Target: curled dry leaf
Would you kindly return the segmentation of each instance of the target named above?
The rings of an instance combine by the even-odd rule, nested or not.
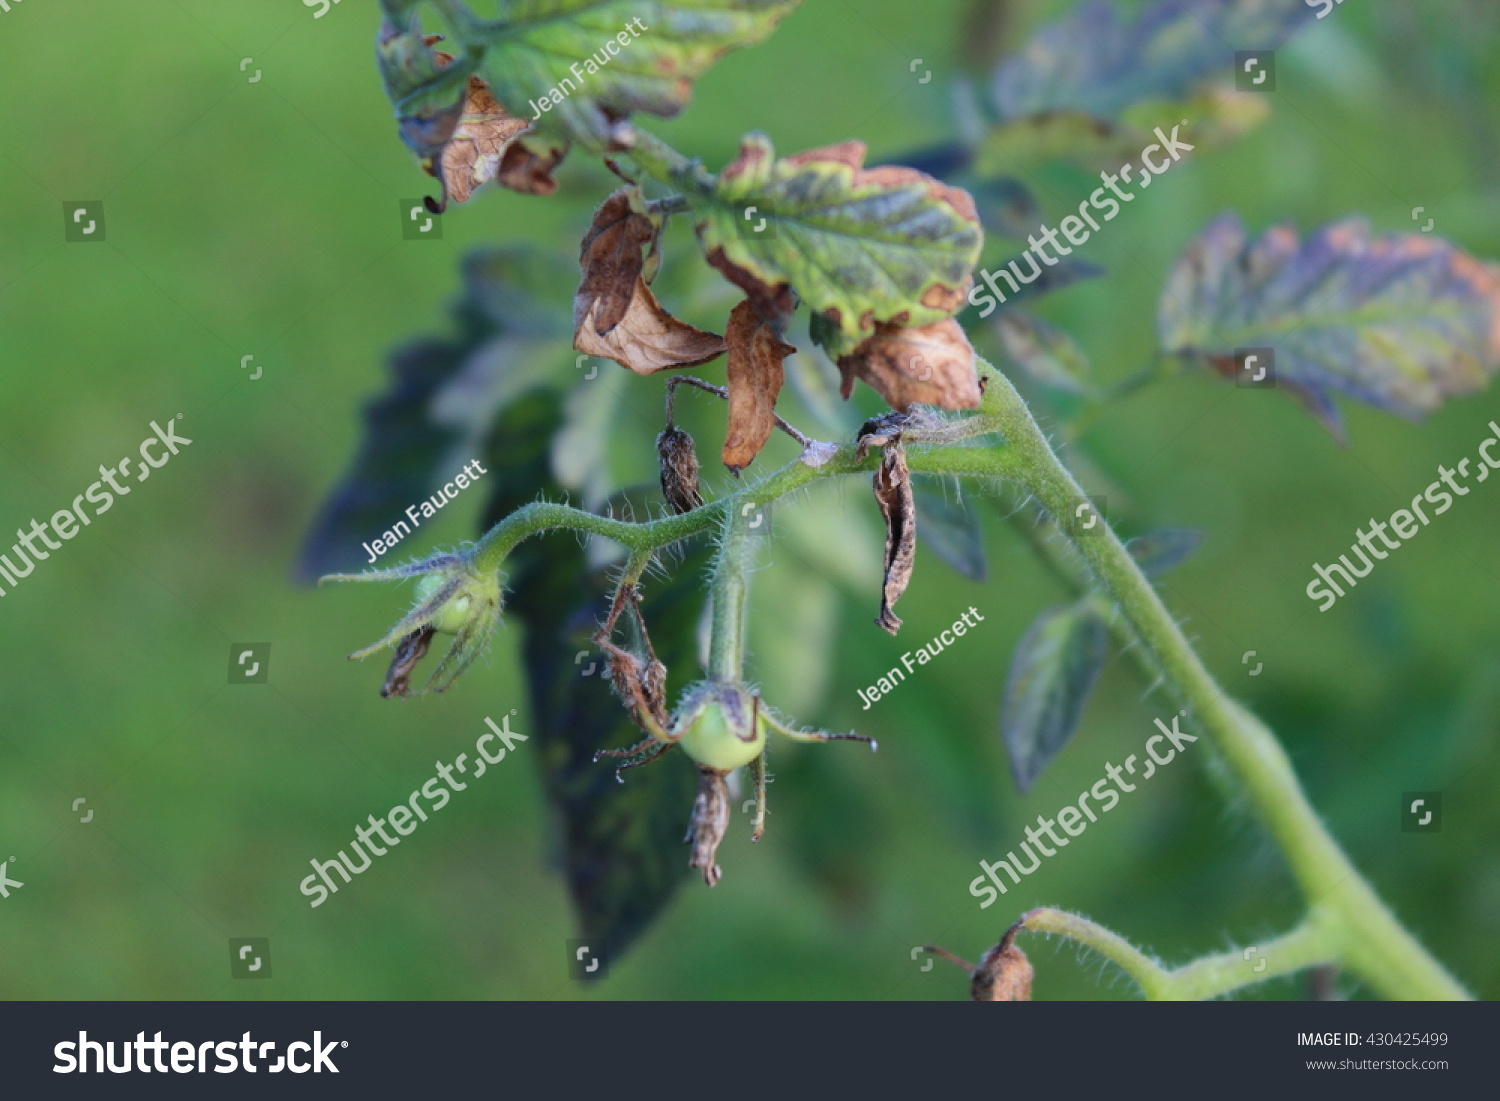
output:
[[[483,79],[470,76],[462,115],[452,137],[443,150],[440,165],[440,177],[444,186],[445,198],[461,203],[467,201],[475,189],[497,176],[508,149],[521,133],[529,128],[528,121],[510,115],[493,97]]]
[[[875,623],[894,636],[903,622],[893,613],[893,606],[905,591],[913,570],[916,539],[915,502],[903,447],[898,440],[885,446],[881,465],[874,476],[874,491],[887,527],[884,579],[881,612]]]
[[[583,275],[575,304],[597,300],[596,332],[602,334],[616,327],[627,313],[637,278],[641,276],[644,267],[643,248],[655,239],[659,226],[642,210],[643,202],[638,189],[627,187],[612,193],[596,211],[591,226],[582,241],[580,259]]]
[[[568,142],[539,135],[524,134],[513,142],[504,152],[495,179],[501,186],[525,194],[547,196],[556,192],[558,184],[552,173],[564,158],[569,148]]]
[[[852,354],[838,358],[842,378],[841,395],[849,397],[855,377],[861,378],[878,391],[893,408],[903,412],[916,402],[951,410],[977,408],[982,396],[975,365],[975,353],[959,323],[951,318],[918,328],[877,324],[875,334],[858,346]]]
[[[773,326],[765,322],[749,299],[734,307],[724,334],[728,352],[727,374],[729,402],[727,438],[721,455],[725,464],[736,476],[751,462],[765,444],[775,427],[775,404],[784,380],[784,358],[797,350],[779,339]]]
[[[624,188],[610,196],[596,213],[590,229],[582,242],[580,260],[583,277],[574,302],[575,350],[586,354],[612,359],[638,374],[706,363],[726,351],[723,339],[677,320],[662,308],[642,277],[644,262],[642,248],[654,241],[660,225],[641,210],[642,202],[637,188]]]
[[[674,513],[681,514],[699,507],[704,503],[699,484],[699,464],[693,439],[689,433],[674,426],[668,426],[657,438],[661,485],[664,497]]]

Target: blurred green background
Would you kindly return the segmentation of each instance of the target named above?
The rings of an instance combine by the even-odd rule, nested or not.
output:
[[[863,480],[801,496],[777,510],[778,530],[796,529],[796,511],[848,513],[866,537],[822,552],[832,562],[809,597],[807,539],[774,543],[753,589],[761,683],[803,721],[878,737],[876,756],[849,745],[777,747],[769,831],[756,847],[738,820],[719,857],[726,877],[714,891],[694,880],[604,983],[587,989],[567,977],[565,939],[575,936],[546,809],[525,746],[317,910],[297,891],[311,858],[330,859],[369,813],[382,814],[513,707],[528,730],[512,630],[449,695],[387,703],[376,694],[384,662],[353,666],[343,656],[387,629],[405,596],[377,587],[298,588],[289,577],[306,526],[353,454],[361,402],[382,386],[388,350],[417,334],[447,332],[459,258],[472,246],[532,239],[569,257],[610,178],[575,161],[550,200],[490,190],[447,217],[441,243],[402,240],[398,200],[434,192],[400,142],[373,64],[374,0],[345,0],[321,20],[296,0],[25,0],[0,18],[0,530],[47,518],[172,415],[193,444],[0,600],[0,855],[22,887],[0,902],[0,996],[8,998],[961,998],[967,981],[946,965],[924,972],[910,949],[933,942],[973,960],[1024,910],[1043,903],[1081,911],[1175,963],[1286,929],[1300,904],[1275,850],[1191,752],[986,912],[966,890],[978,869],[1141,744],[1170,705],[1115,656],[1075,738],[1026,798],[1017,796],[997,733],[998,702],[1014,640],[1060,592],[994,508],[985,507],[990,579],[974,585],[920,549],[899,641],[874,628],[881,532]],[[1164,587],[1213,671],[1276,727],[1328,825],[1399,915],[1476,994],[1500,995],[1500,756],[1495,753],[1500,711],[1500,489],[1483,484],[1324,615],[1303,593],[1313,562],[1336,558],[1370,516],[1384,516],[1474,449],[1500,411],[1500,391],[1457,401],[1422,426],[1347,405],[1350,445],[1343,450],[1284,396],[1193,377],[1165,381],[1109,412],[1075,449],[1109,479],[1110,511],[1126,535],[1163,525],[1203,528],[1206,544]],[[1414,206],[1473,255],[1498,257],[1495,17],[1476,4],[1431,0],[1394,15],[1348,4],[1282,51],[1270,122],[1230,149],[1188,159],[1087,247],[1110,274],[1048,298],[1039,311],[1074,334],[1107,380],[1131,374],[1152,354],[1156,295],[1172,259],[1216,212],[1236,208],[1254,230],[1288,218],[1304,230],[1355,212],[1384,232],[1411,231]],[[743,130],[765,129],[785,152],[862,136],[876,162],[952,137],[951,79],[990,46],[960,0],[808,0],[763,46],[728,56],[702,80],[686,115],[654,129],[713,169],[731,158]],[[1131,997],[1129,984],[1066,946],[1030,938],[1037,998]],[[983,626],[866,713],[855,694],[974,604]],[[470,494],[400,547],[402,555],[471,537],[481,499]],[[228,938],[270,936],[273,979],[231,980]],[[271,643],[269,685],[228,685],[228,652],[233,642]],[[103,199],[107,241],[64,244],[63,202]],[[660,380],[628,380],[617,411],[649,436],[659,423]],[[1400,832],[1402,792],[1442,791],[1441,833]],[[828,608],[820,636],[778,634],[777,600],[815,599]],[[1063,168],[1028,177],[1049,213],[1061,213],[1088,177]],[[1017,38],[1068,3],[1003,4]],[[651,454],[617,455],[620,482],[649,480]],[[1268,984],[1248,997],[1305,997],[1301,979]],[[695,420],[710,455],[720,412]],[[778,442],[751,473],[792,455]]]

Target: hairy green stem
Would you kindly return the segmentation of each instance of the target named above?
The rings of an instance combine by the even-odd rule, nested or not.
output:
[[[491,528],[476,544],[472,565],[480,573],[499,569],[514,548],[527,538],[562,528],[606,537],[634,550],[660,549],[711,530],[729,512],[769,503],[823,477],[874,470],[880,461],[876,454],[860,458],[854,445],[813,444],[798,459],[742,490],[684,513],[646,522],[622,521],[553,502],[533,502],[513,512]],[[970,447],[942,449],[914,444],[907,451],[908,467],[917,472],[998,479],[1013,476],[1014,472],[1007,449]]]
[[[752,503],[746,502],[740,508],[726,510],[711,588],[712,624],[710,643],[709,673],[713,678],[732,684],[741,684],[743,677],[745,629],[745,613],[748,591],[748,576],[755,544],[750,525],[763,521],[763,511]]]
[[[1297,928],[1262,945],[1205,957],[1176,969],[1166,969],[1118,935],[1078,915],[1044,907],[1025,914],[1019,923],[1021,929],[1064,936],[1100,953],[1131,976],[1149,1000],[1204,1000],[1217,997],[1254,983],[1292,974],[1310,967],[1334,962],[1338,958],[1339,928],[1330,911],[1316,910]]]
[[[1330,911],[1337,938],[1337,961],[1387,997],[1410,999],[1463,998],[1468,994],[1390,913],[1322,824],[1303,793],[1284,750],[1266,726],[1220,688],[1113,530],[1106,523],[1069,533],[1071,541],[1156,663],[1169,691],[1210,738],[1288,862],[1310,908]],[[1089,500],[1053,451],[1018,393],[999,372],[991,372],[985,399],[1020,471],[1019,479],[1053,517],[1074,517]]]

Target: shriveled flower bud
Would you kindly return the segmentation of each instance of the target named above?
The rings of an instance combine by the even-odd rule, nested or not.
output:
[[[424,656],[435,633],[453,634],[454,642],[421,691],[444,691],[483,653],[499,620],[502,605],[500,579],[494,571],[477,571],[467,555],[443,554],[389,569],[349,575],[331,575],[321,580],[377,581],[418,577],[415,605],[381,640],[349,656],[358,661],[387,646],[396,646],[396,653],[381,693],[385,697],[408,695],[410,675],[418,661]]]
[[[720,880],[722,872],[716,861],[717,850],[728,828],[730,817],[730,802],[725,778],[726,772],[708,768],[699,768],[699,786],[694,805],[689,834],[691,849],[690,867],[701,871],[707,884],[712,887]]]
[[[686,431],[670,425],[657,438],[661,485],[665,499],[674,513],[685,513],[702,506],[704,502],[699,485],[699,464],[693,438]]]
[[[1012,927],[1005,935],[999,944],[985,953],[971,977],[971,996],[974,1001],[1030,1001],[1032,980],[1034,973],[1032,966],[1022,950],[1014,945],[1013,939],[1018,927]]]

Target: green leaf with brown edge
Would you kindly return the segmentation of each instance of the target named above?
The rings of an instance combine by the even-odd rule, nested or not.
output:
[[[865,145],[857,140],[777,159],[769,138],[755,132],[742,139],[738,157],[720,173],[711,188],[689,195],[704,253],[754,300],[773,297],[775,290],[789,288],[815,313],[814,339],[834,357],[846,354],[874,334],[877,323],[917,327],[944,321],[963,307],[984,237],[971,196],[915,170],[895,165],[864,169]]]
[[[1107,628],[1086,599],[1073,605],[1051,608],[1043,612],[1026,631],[1013,654],[1001,712],[1001,732],[1018,789],[1024,794],[1075,732],[1089,696],[1109,655]]]
[[[1328,225],[1302,242],[1291,226],[1272,227],[1253,243],[1237,215],[1224,214],[1210,224],[1177,260],[1159,302],[1158,331],[1163,350],[1233,378],[1237,350],[1268,347],[1274,354],[1274,386],[1289,390],[1340,440],[1343,422],[1331,396],[1335,392],[1414,420],[1438,408],[1450,396],[1471,393],[1485,386],[1500,364],[1500,268],[1476,260],[1439,237],[1416,233],[1372,237],[1366,222],[1355,218]]]
[[[616,961],[662,912],[688,871],[688,851],[683,841],[697,787],[697,771],[685,755],[673,751],[648,766],[626,771],[623,784],[616,781],[614,759],[593,760],[596,751],[634,745],[642,736],[613,692],[591,636],[608,611],[612,569],[589,569],[584,549],[571,537],[554,535],[524,542],[508,559],[507,615],[525,625],[521,649],[530,699],[536,752],[546,796],[560,826],[564,871],[583,937],[605,943]],[[483,522],[486,527],[542,495],[556,500],[562,493],[550,474],[549,448],[563,416],[558,394],[537,390],[509,406],[496,425],[487,459],[496,476]],[[679,683],[696,677],[696,627],[702,607],[701,578],[709,562],[702,544],[689,549],[670,580],[647,585],[643,608],[657,653]]]
[[[533,122],[539,132],[558,134],[587,148],[602,149],[615,123],[637,112],[671,118],[687,104],[693,83],[728,51],[760,43],[801,0],[500,0],[497,19],[481,19],[459,0],[444,0],[441,6],[454,24],[455,43],[473,52],[493,95],[513,114]]]

